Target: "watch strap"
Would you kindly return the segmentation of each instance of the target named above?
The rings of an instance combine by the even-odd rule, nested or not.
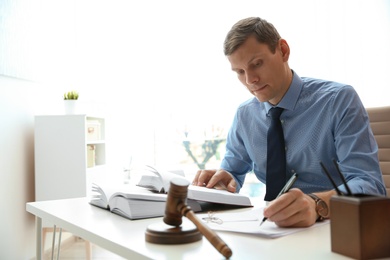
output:
[[[318,210],[318,203],[322,201],[324,201],[316,195],[312,193],[308,193],[310,194],[306,194],[310,197],[315,201],[316,207],[315,209],[318,216],[317,221],[321,221],[325,219],[325,216],[322,216]]]

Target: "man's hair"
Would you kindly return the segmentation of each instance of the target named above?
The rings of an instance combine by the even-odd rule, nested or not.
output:
[[[271,52],[274,53],[276,49],[277,44],[281,37],[275,27],[270,23],[265,20],[258,17],[250,17],[241,20],[234,24],[228,33],[225,39],[224,44],[224,52],[225,56],[229,56],[235,51],[252,35],[256,38],[259,43],[267,44]]]

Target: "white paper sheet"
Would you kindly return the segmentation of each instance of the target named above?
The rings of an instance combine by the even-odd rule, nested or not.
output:
[[[310,227],[300,228],[283,228],[279,227],[274,223],[269,221],[265,221],[260,227],[260,224],[263,218],[263,212],[264,208],[253,208],[251,209],[240,210],[235,212],[217,212],[197,214],[198,217],[212,229],[216,231],[224,231],[241,233],[246,234],[250,234],[259,236],[271,238],[275,238],[285,236],[294,233],[306,230],[310,228],[314,228],[320,225],[329,224],[329,220],[322,221],[317,223]]]

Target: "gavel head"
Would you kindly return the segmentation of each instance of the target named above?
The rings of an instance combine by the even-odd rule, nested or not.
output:
[[[190,183],[188,180],[180,178],[174,178],[171,180],[170,187],[168,193],[166,205],[164,218],[163,219],[164,223],[169,225],[179,227],[182,223],[182,215],[181,208],[186,205],[187,195],[188,191],[188,187]]]

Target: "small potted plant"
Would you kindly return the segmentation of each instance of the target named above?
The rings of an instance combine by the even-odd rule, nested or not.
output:
[[[78,92],[74,91],[70,91],[65,93],[64,94],[64,98],[65,114],[75,114],[76,112],[76,103],[78,99],[79,95]]]

